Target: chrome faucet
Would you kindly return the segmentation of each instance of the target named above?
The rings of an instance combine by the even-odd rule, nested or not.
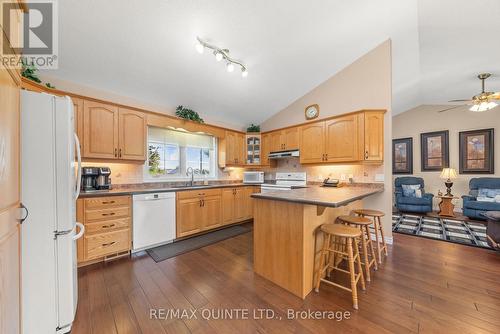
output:
[[[187,176],[191,176],[190,186],[192,187],[194,183],[194,171],[192,167],[188,167],[187,170],[186,174]]]

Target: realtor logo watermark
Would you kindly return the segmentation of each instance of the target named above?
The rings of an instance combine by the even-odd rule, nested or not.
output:
[[[1,24],[4,30],[1,54],[1,61],[4,66],[18,68],[22,68],[22,63],[35,65],[39,69],[58,69],[58,21],[57,0],[32,0],[24,2],[29,10],[25,12],[21,11],[17,1],[10,1],[2,3],[2,11]]]

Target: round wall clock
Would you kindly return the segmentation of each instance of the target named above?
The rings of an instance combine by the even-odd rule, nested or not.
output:
[[[305,116],[307,120],[310,120],[318,117],[319,115],[319,105],[317,104],[312,104],[314,105],[307,106],[305,109]]]

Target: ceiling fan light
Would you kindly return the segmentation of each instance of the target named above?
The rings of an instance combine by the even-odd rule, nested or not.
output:
[[[203,54],[204,53],[204,49],[205,49],[203,45],[199,42],[197,42],[196,47],[195,45],[196,50],[199,54]]]
[[[469,110],[475,112],[482,112],[495,108],[498,104],[494,102],[488,102],[484,101],[473,105]]]

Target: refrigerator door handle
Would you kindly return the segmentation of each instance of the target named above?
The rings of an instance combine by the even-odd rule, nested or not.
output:
[[[82,171],[81,164],[81,157],[80,142],[76,133],[74,133],[74,137],[76,149],[78,166],[77,173],[77,181],[74,198],[76,199],[80,196],[81,180]]]
[[[20,205],[19,209],[24,212],[24,218],[21,212],[20,214],[20,218],[18,219],[20,224],[23,224],[25,222],[29,215],[29,211],[26,206],[22,203],[20,203]]]
[[[76,222],[76,226],[78,226],[80,229],[79,233],[73,236],[72,238],[73,240],[77,240],[83,236],[85,232],[85,226],[82,224],[78,222]],[[76,227],[74,228],[76,229]]]

